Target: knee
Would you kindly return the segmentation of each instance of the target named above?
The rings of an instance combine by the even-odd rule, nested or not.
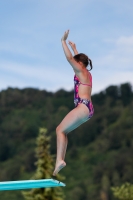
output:
[[[61,130],[60,125],[56,127],[56,134],[61,133]]]
[[[59,124],[56,128],[56,134],[65,134],[62,129],[60,125]]]

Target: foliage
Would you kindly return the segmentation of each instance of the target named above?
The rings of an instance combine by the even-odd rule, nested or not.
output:
[[[50,136],[49,138],[46,134],[47,130],[44,128],[40,128],[39,134],[37,138],[37,142],[36,155],[37,160],[36,165],[37,167],[35,175],[30,179],[34,180],[43,179],[50,179],[53,171],[53,158],[50,154]],[[26,200],[63,200],[64,198],[64,196],[61,188],[38,188],[36,189],[32,189],[32,190],[27,192],[27,191],[22,193]],[[60,178],[62,178],[61,175]],[[58,176],[57,177],[58,179]]]
[[[91,119],[68,135],[69,142],[66,157],[67,166],[59,173],[67,177],[65,181],[67,187],[63,188],[67,199],[80,200],[115,200],[109,187],[117,187],[127,182],[133,185],[133,161],[132,157],[133,147],[133,94],[131,86],[128,82],[119,86],[110,86],[103,91],[92,96],[95,111],[94,115]],[[46,127],[47,131],[47,136],[51,137],[49,150],[51,155],[56,155],[56,138],[55,129],[65,115],[74,107],[73,102],[73,91],[67,92],[63,90],[60,90],[55,93],[47,92],[48,91],[29,88],[20,90],[16,88],[9,88],[0,92],[0,181],[30,179],[34,174],[36,169],[34,163],[37,159],[34,155],[35,143],[39,127]],[[11,199],[14,200],[23,200],[23,197],[19,191],[7,191],[5,192],[0,192],[0,199],[5,200]]]
[[[112,189],[114,196],[118,198],[120,200],[133,200],[133,185],[129,183],[126,183],[121,186],[119,187],[112,187]]]

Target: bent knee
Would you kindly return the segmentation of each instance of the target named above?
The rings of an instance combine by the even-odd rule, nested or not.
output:
[[[59,126],[57,126],[56,128],[56,132],[57,134],[59,130]]]
[[[61,133],[65,134],[65,133],[62,129],[60,125],[59,124],[56,128],[56,134],[60,134]]]

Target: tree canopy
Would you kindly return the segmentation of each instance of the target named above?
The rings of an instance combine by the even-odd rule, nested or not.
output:
[[[92,96],[95,113],[91,119],[68,135],[69,142],[66,157],[67,166],[59,173],[67,178],[65,182],[67,186],[63,190],[67,199],[86,200],[91,199],[100,200],[113,200],[115,199],[110,188],[113,187],[119,187],[127,182],[133,185],[133,158],[132,160],[133,144],[133,92],[130,83],[126,83],[118,86],[110,86],[104,90]],[[50,143],[50,155],[56,155],[56,138],[55,129],[65,115],[74,107],[73,100],[73,91],[68,92],[64,90],[60,90],[55,93],[45,91],[31,88],[22,89],[22,90],[15,88],[9,88],[0,92],[0,181],[4,181],[29,179],[36,173],[36,166],[33,164],[37,161],[37,157],[34,156],[34,149],[37,147],[35,142],[38,135],[38,131],[40,127],[45,127],[47,130],[47,136],[51,136]],[[20,192],[9,192],[0,192],[0,199],[5,200],[9,199],[16,200],[22,200],[23,198]]]

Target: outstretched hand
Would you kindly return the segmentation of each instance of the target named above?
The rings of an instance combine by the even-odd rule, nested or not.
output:
[[[68,44],[71,46],[72,50],[76,49],[76,47],[75,43],[74,43],[70,41],[68,41]]]
[[[64,41],[66,41],[67,37],[68,39],[69,30],[65,31],[65,32],[61,40]]]

